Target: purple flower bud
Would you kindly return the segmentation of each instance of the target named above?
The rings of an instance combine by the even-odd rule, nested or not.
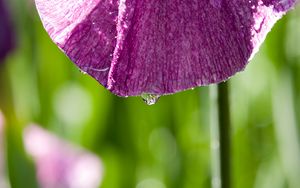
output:
[[[33,158],[37,168],[37,175],[41,188],[67,187],[68,188],[95,188],[99,187],[103,176],[103,168],[100,159],[96,156],[68,143],[65,141],[60,139],[35,125],[30,125],[25,131],[24,137],[25,149]]]
[[[79,1],[69,0],[36,0],[37,7],[45,28],[55,43],[79,66],[82,71],[91,75],[112,92],[120,96],[133,96],[145,93],[160,95],[169,94],[195,87],[223,81],[240,71],[244,69],[249,60],[257,50],[276,21],[295,5],[296,0],[196,0],[184,1],[172,0],[166,1],[150,0],[146,1],[140,0],[83,0]]]
[[[13,48],[14,44],[14,40],[11,22],[10,23],[10,19],[7,7],[5,3],[5,0],[0,0],[0,64],[2,61],[8,53]]]

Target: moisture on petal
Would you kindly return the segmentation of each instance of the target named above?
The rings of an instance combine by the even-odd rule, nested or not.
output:
[[[67,55],[85,72],[91,75],[112,92],[120,96],[133,96],[145,93],[160,95],[169,94],[195,87],[223,81],[240,71],[244,69],[249,60],[255,53],[276,21],[295,5],[296,0],[189,0],[185,1],[175,0],[150,0],[146,1],[130,0],[83,0],[79,1],[67,0],[54,1],[50,0],[36,0],[37,7],[44,25],[50,36]]]

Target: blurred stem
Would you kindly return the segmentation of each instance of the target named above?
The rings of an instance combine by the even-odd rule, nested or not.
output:
[[[273,107],[274,127],[276,139],[277,139],[279,156],[280,158],[284,173],[286,177],[288,187],[293,188],[299,187],[300,182],[299,178],[300,170],[300,152],[299,137],[297,125],[297,119],[294,105],[296,104],[294,94],[295,92],[293,86],[292,70],[289,66],[287,69],[283,69],[278,72],[279,73],[274,82],[272,94],[273,96]]]
[[[217,85],[211,86],[210,91],[211,112],[210,118],[211,126],[210,124],[211,130],[211,139],[212,161],[212,188],[231,188],[230,174],[231,176],[230,153],[231,149],[230,138],[230,130],[231,130],[230,126],[229,97],[228,82],[224,82]]]

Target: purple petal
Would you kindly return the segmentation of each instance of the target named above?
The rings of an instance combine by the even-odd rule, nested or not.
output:
[[[0,64],[2,61],[8,53],[12,49],[14,45],[14,41],[12,27],[9,16],[8,10],[4,0],[0,0]]]
[[[195,87],[223,81],[240,71],[244,69],[249,60],[258,49],[275,22],[295,4],[296,0],[189,0],[185,1],[173,0],[166,1],[150,0],[146,1],[128,0],[83,0],[79,1],[67,0],[63,1],[41,0],[36,0],[37,7],[44,25],[51,37],[68,56],[85,72],[91,75],[112,92],[120,96],[133,96],[147,93],[160,95],[169,94]]]

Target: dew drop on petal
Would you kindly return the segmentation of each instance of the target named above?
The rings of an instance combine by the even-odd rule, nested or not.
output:
[[[160,97],[160,95],[152,94],[143,93],[141,96],[144,102],[148,105],[152,105],[156,104],[156,103]]]
[[[78,70],[81,71],[79,72],[85,75],[88,73],[82,70]]]

